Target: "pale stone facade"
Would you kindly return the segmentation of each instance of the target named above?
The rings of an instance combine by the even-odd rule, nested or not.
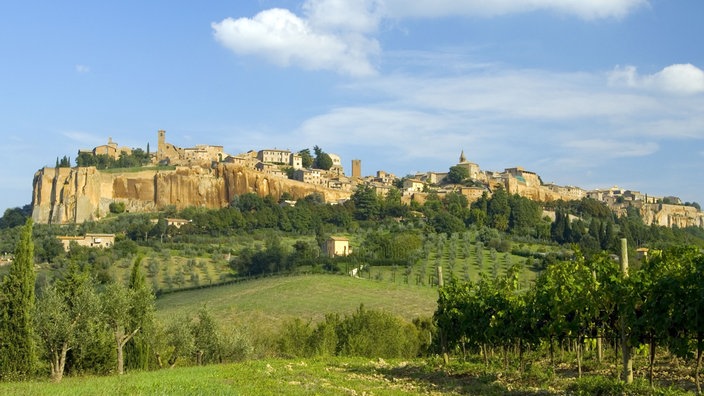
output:
[[[294,179],[306,183],[318,185],[322,184],[321,171],[314,169],[301,169],[294,171]]]
[[[129,155],[133,151],[128,147],[119,147],[117,143],[113,141],[110,136],[107,144],[98,146],[93,149],[92,152],[93,155],[106,155],[111,158],[115,159],[119,159],[122,152],[124,152]]]
[[[166,142],[166,132],[163,130],[158,130],[158,142],[157,153],[155,157],[157,163],[166,163],[170,165],[184,166],[197,165],[210,165],[214,162],[221,162],[228,156],[224,153],[223,146],[200,145],[190,148],[181,148]]]
[[[422,192],[424,188],[425,184],[421,181],[416,179],[406,179],[403,183],[403,187],[405,191],[412,192]]]
[[[264,149],[266,150],[261,150],[257,153],[257,157],[260,161],[265,163],[280,164],[291,164],[291,157],[292,153],[288,150],[272,149]]]
[[[325,246],[325,251],[328,257],[346,256],[352,253],[352,249],[349,243],[349,239],[344,237],[336,237],[334,236],[327,239]]]
[[[71,242],[75,242],[79,246],[106,248],[113,246],[115,241],[115,234],[92,234],[88,233],[84,236],[57,236],[57,238],[62,244],[65,251],[69,251]]]

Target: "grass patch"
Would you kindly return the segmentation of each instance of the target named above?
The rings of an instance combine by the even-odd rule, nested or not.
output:
[[[452,395],[476,394],[489,395],[535,395],[558,394],[544,391],[516,390],[491,375],[469,375],[465,373],[453,373],[437,369],[420,360],[406,361],[354,358],[332,358],[295,361],[274,359],[253,361],[233,364],[171,369],[152,372],[132,372],[122,376],[66,378],[63,382],[58,384],[42,381],[0,384],[0,393],[18,395],[77,395],[122,394],[128,395],[147,394],[191,395],[196,394],[221,395],[237,394],[254,395],[351,395],[355,394],[382,395],[415,395],[419,394]]]
[[[256,323],[270,329],[276,329],[284,321],[295,318],[317,322],[323,319],[326,313],[337,313],[344,314],[354,312],[361,304],[370,309],[383,310],[409,320],[419,317],[432,316],[437,306],[437,289],[431,288],[381,282],[336,275],[302,275],[296,276],[266,278],[211,288],[179,292],[165,295],[157,299],[157,316],[164,321],[184,315],[194,315],[202,305],[206,305],[216,318],[224,325],[235,323],[246,324]]]

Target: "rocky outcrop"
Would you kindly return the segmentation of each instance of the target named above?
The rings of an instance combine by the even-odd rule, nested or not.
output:
[[[664,204],[645,204],[641,210],[644,224],[652,224],[669,227],[675,227],[684,228],[692,226],[695,227],[704,227],[704,213],[700,211],[695,207],[678,205]]]
[[[179,167],[174,170],[148,170],[136,172],[113,172],[99,171],[93,167],[69,168],[42,168],[35,174],[33,184],[33,218],[35,222],[56,224],[79,223],[104,217],[109,211],[109,205],[113,202],[123,202],[128,212],[147,212],[156,211],[172,205],[179,209],[191,206],[218,208],[227,206],[235,196],[247,193],[255,193],[261,196],[272,195],[276,200],[286,191],[297,200],[315,192],[321,193],[328,202],[349,198],[350,193],[283,178],[270,176],[232,164],[222,163],[210,168],[195,167]]]

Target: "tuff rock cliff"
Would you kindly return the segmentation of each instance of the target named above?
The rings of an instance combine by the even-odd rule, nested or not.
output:
[[[178,167],[174,170],[149,170],[125,173],[100,171],[93,167],[61,168],[43,168],[35,173],[33,184],[33,220],[38,223],[66,224],[97,220],[107,215],[111,202],[124,202],[128,212],[145,212],[156,211],[170,205],[180,209],[191,206],[218,208],[227,206],[235,196],[247,193],[255,193],[261,196],[272,195],[276,200],[286,191],[296,199],[302,198],[314,192],[322,194],[328,202],[349,198],[350,193],[292,180],[270,176],[232,164],[221,163],[212,168],[194,167]]]

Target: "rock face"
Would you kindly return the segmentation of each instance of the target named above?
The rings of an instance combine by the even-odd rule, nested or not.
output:
[[[662,226],[683,228],[692,226],[695,227],[704,227],[704,213],[693,207],[679,205],[661,204],[647,204],[640,210],[645,224],[654,224]]]
[[[145,212],[156,211],[172,205],[179,209],[194,206],[210,208],[219,208],[227,206],[235,196],[247,193],[255,193],[261,196],[272,195],[276,200],[286,191],[297,200],[315,192],[322,194],[328,202],[349,198],[350,193],[292,180],[270,176],[232,164],[221,163],[211,168],[195,167],[179,167],[175,170],[148,170],[137,172],[118,173],[99,171],[94,167],[66,168],[43,168],[36,172],[33,183],[33,220],[38,223],[66,224],[97,220],[107,215],[111,202],[123,202],[128,212]]]

